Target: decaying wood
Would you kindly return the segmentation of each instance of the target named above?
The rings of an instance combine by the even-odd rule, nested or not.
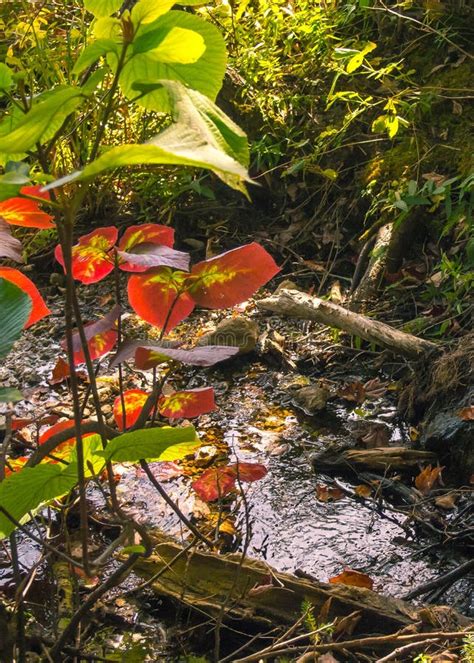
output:
[[[362,631],[386,633],[415,623],[418,618],[416,610],[405,602],[378,594],[367,589],[347,586],[340,584],[317,583],[273,570],[266,563],[246,558],[243,562],[239,554],[220,555],[188,549],[158,533],[151,535],[156,545],[151,557],[139,560],[133,570],[147,579],[159,574],[150,586],[159,594],[168,596],[207,615],[217,616],[226,608],[226,620],[242,620],[264,626],[279,624],[293,624],[301,615],[301,607],[304,600],[309,601],[314,607],[316,615],[331,598],[329,612],[326,619],[348,615],[356,611],[361,611],[361,618],[357,628]]]
[[[436,463],[437,457],[433,452],[396,447],[378,447],[370,449],[349,449],[337,452],[325,451],[312,457],[316,470],[342,468],[365,469],[383,471],[390,469],[398,471],[417,469],[422,464]]]
[[[387,348],[393,352],[409,358],[419,358],[431,352],[438,350],[438,346],[434,343],[419,338],[413,335],[397,330],[386,324],[346,309],[334,303],[294,290],[283,289],[270,297],[259,301],[257,304],[260,309],[282,315],[315,321],[331,327],[336,327],[354,335]]]

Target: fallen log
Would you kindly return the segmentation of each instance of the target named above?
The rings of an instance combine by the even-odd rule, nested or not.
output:
[[[151,533],[156,548],[150,558],[140,558],[134,567],[135,572],[150,581],[150,585],[158,594],[167,596],[191,608],[207,615],[216,617],[224,611],[226,622],[238,620],[264,627],[280,624],[289,625],[301,618],[303,601],[309,601],[314,607],[315,615],[325,606],[325,618],[329,621],[358,611],[362,614],[356,629],[360,632],[386,633],[415,624],[419,618],[417,610],[403,601],[378,594],[368,589],[320,582],[314,582],[274,570],[266,563],[248,558],[242,559],[240,554],[221,555],[188,549],[159,533]]]
[[[437,457],[433,452],[398,447],[377,447],[370,449],[348,449],[341,451],[335,451],[327,450],[313,456],[313,465],[317,471],[332,469],[365,469],[384,472],[388,470],[401,471],[415,471],[423,464],[436,464]]]
[[[397,354],[410,358],[420,358],[429,353],[440,350],[436,344],[419,338],[415,336],[395,329],[389,325],[372,319],[366,316],[348,310],[341,306],[295,290],[283,289],[270,297],[256,302],[259,308],[280,315],[284,315],[318,322],[331,327],[337,327],[351,334],[382,346]]]

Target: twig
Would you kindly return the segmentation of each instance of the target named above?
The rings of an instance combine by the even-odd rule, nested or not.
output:
[[[461,578],[474,568],[474,559],[471,559],[448,572],[439,576],[436,578],[420,585],[402,597],[404,600],[410,600],[427,593],[433,590],[446,585],[450,585],[460,578]]]
[[[179,508],[177,504],[170,498],[168,494],[154,476],[148,464],[145,460],[141,460],[140,464],[152,484],[156,489],[164,500],[176,514],[179,518],[193,534],[210,548],[213,549],[213,543],[206,537],[199,530],[184,514]]]
[[[385,663],[389,661],[393,660],[413,649],[419,648],[420,646],[424,646],[435,643],[437,641],[430,638],[430,639],[423,640],[418,642],[412,643],[399,647],[387,655],[382,658],[377,659],[376,663]]]

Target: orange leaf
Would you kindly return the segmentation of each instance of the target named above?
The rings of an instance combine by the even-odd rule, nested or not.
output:
[[[196,264],[191,271],[191,276],[188,281],[190,294],[198,305],[213,309],[226,308],[234,306],[246,300],[281,270],[270,255],[260,244],[253,242]]]
[[[0,267],[0,278],[4,278],[16,285],[30,296],[32,300],[32,309],[28,320],[25,325],[25,329],[29,327],[51,313],[38,290],[32,281],[20,271],[16,269],[8,267]]]
[[[374,584],[372,579],[367,575],[363,573],[349,568],[345,568],[343,572],[329,579],[329,583],[343,584],[353,586],[359,587],[363,587],[368,589],[372,589]]]
[[[110,250],[114,245],[117,240],[118,234],[118,229],[112,226],[98,228],[90,233],[79,238],[78,244],[72,247],[72,272],[74,279],[78,280],[85,284],[91,284],[99,281],[106,277],[114,268],[114,260],[109,254]],[[65,265],[61,245],[55,247],[55,257],[65,270]]]
[[[429,465],[423,469],[415,479],[415,486],[423,495],[427,495],[430,491],[437,480],[440,476],[443,469],[443,467],[433,467]]]
[[[214,391],[212,387],[204,387],[195,389],[176,392],[168,396],[165,396],[160,399],[159,411],[162,416],[170,418],[193,418],[215,410]]]
[[[458,415],[461,419],[466,421],[470,421],[474,420],[474,405],[473,405],[462,408],[463,409],[459,410]]]
[[[341,489],[323,484],[316,484],[316,495],[318,500],[322,502],[326,502],[335,501],[340,499],[344,497],[344,493]]]
[[[123,397],[125,408],[125,423],[124,421],[122,404],[122,400],[120,396],[115,399],[113,407],[113,412],[114,418],[119,429],[123,430],[134,425],[139,417],[145,403],[149,395],[147,392],[138,389],[134,389],[123,392]]]
[[[53,385],[61,383],[65,380],[70,376],[70,372],[68,364],[61,356],[57,361],[52,371],[52,375],[49,381],[49,384]]]
[[[6,222],[12,225],[44,229],[54,227],[53,217],[40,209],[37,201],[19,197],[14,197],[0,202],[0,217]],[[21,188],[20,193],[45,199],[49,199],[49,194],[39,192],[40,186],[29,186]]]
[[[363,484],[355,487],[355,493],[360,497],[366,498],[370,497],[372,493],[372,489],[368,486]]]

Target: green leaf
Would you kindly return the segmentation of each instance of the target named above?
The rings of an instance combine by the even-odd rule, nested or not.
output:
[[[103,17],[107,17],[119,10],[123,3],[123,0],[84,0],[84,7],[97,18]]]
[[[163,164],[188,166],[209,169],[230,186],[244,191],[244,181],[251,181],[245,167],[248,162],[248,147],[245,133],[212,102],[203,95],[176,82],[170,81],[161,81],[161,85],[168,93],[175,109],[173,124],[147,143],[139,145],[129,144],[114,147],[106,152],[80,172],[74,173],[51,184],[46,188],[54,188],[76,179],[86,179],[94,177],[112,168],[143,164]]]
[[[20,192],[21,187],[29,183],[29,178],[17,172],[12,171],[0,176],[0,202],[16,196]]]
[[[11,69],[4,63],[0,63],[0,90],[8,90],[12,86],[13,82],[13,74]]]
[[[133,545],[127,546],[123,548],[120,550],[120,554],[129,554],[138,553],[140,554],[145,553],[146,549],[143,545],[137,544],[138,545]]]
[[[350,59],[346,67],[346,73],[352,73],[358,69],[361,66],[366,55],[375,49],[377,46],[374,42],[369,42],[364,48],[363,50],[359,52]]]
[[[72,73],[77,76],[83,71],[98,60],[101,57],[110,52],[118,54],[119,48],[118,43],[111,39],[99,39],[86,46],[73,67]]]
[[[49,139],[61,125],[65,118],[82,103],[83,92],[80,88],[68,87],[62,87],[42,95],[28,112],[22,116],[11,131],[0,136],[0,152],[14,154],[25,152],[34,147],[38,142],[42,143]]]
[[[14,284],[6,279],[0,278],[0,309],[1,313],[0,326],[1,331],[0,338],[0,357],[5,357],[20,335],[30,315],[32,308],[32,301],[29,295]]]
[[[138,0],[131,12],[131,18],[134,25],[151,23],[170,10],[175,3],[175,0]]]
[[[30,519],[29,513],[37,510],[39,506],[65,494],[73,488],[77,481],[77,466],[73,463],[63,469],[63,465],[46,463],[32,467],[26,467],[17,472],[12,473],[0,483],[0,505],[19,522],[23,523]],[[8,536],[15,528],[14,524],[0,511],[0,538]]]
[[[107,461],[122,462],[137,462],[142,459],[151,460],[160,460],[163,453],[170,447],[174,445],[181,445],[184,443],[197,443],[195,430],[193,426],[177,428],[166,427],[158,428],[143,429],[122,434],[109,442],[105,450],[95,452]]]
[[[126,97],[133,99],[137,97],[134,84],[139,81],[148,81],[167,80],[178,81],[214,100],[221,87],[226,65],[226,49],[223,37],[215,26],[193,15],[180,11],[169,11],[156,20],[140,28],[132,45],[133,53],[123,69],[120,79],[120,86]],[[138,99],[137,103],[146,108],[162,112],[171,112],[169,100],[164,90],[156,89]],[[116,66],[117,58],[109,57],[109,63]],[[175,32],[174,36],[169,33],[176,28],[187,32]],[[174,39],[181,34],[182,40]],[[193,60],[199,52],[199,57]],[[167,44],[165,40],[169,34]]]
[[[19,390],[15,388],[4,387],[0,389],[0,403],[15,402],[23,400],[24,396]]]

